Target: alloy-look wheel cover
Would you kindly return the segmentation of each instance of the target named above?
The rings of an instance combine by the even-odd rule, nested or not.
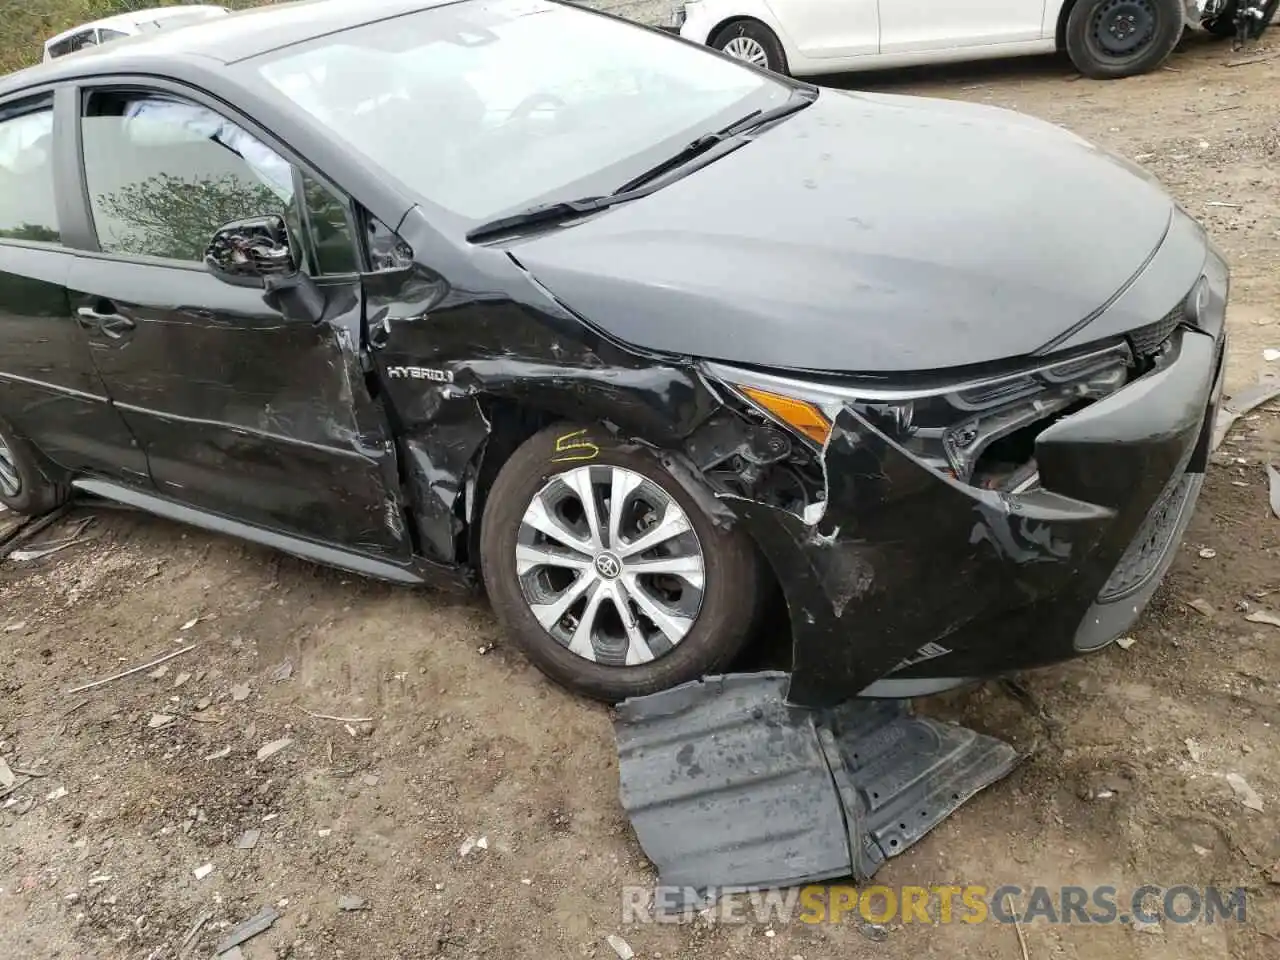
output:
[[[521,592],[534,617],[555,640],[585,660],[618,667],[643,665],[671,652],[690,633],[701,610],[705,580],[705,564],[701,544],[684,509],[663,487],[641,474],[618,466],[593,465],[574,468],[549,480],[529,502],[520,525],[514,559]]]
[[[750,37],[744,36],[735,36],[722,49],[726,53],[733,57],[763,68],[769,68],[768,56],[766,51],[760,42]]]
[[[21,491],[21,479],[17,469],[16,462],[13,452],[2,437],[0,437],[0,495],[12,498],[19,495]]]

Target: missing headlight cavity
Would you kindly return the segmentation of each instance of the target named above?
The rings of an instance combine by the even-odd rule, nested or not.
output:
[[[686,441],[685,448],[690,460],[718,492],[748,498],[801,516],[808,506],[824,496],[824,480],[814,452],[793,440],[789,434],[754,411],[744,410],[741,416],[725,413],[714,415]]]
[[[921,461],[948,476],[975,487],[1021,493],[1035,485],[1037,473],[1034,457],[1036,437],[1051,424],[1114,392],[1128,381],[1133,358],[1126,344],[1116,344],[1102,350],[1015,375],[944,392],[898,400],[888,403],[862,402],[853,404],[858,412]]]
[[[822,471],[835,420],[843,409],[853,412],[867,426],[909,454],[913,460],[962,483],[1009,492],[1021,492],[1035,485],[1034,438],[1051,424],[1126,385],[1134,370],[1134,356],[1127,342],[1117,341],[992,377],[956,374],[954,379],[889,386],[882,380],[825,376],[802,379],[708,362],[703,370],[741,402],[741,414],[732,422],[748,421],[756,431],[779,433],[790,441],[792,453],[760,458],[750,443],[736,447],[733,442],[706,444],[701,464],[705,473],[719,475],[726,492],[780,506],[810,522],[821,516],[826,484]]]

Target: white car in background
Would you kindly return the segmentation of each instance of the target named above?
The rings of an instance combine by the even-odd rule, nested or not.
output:
[[[1128,76],[1155,69],[1172,52],[1187,25],[1201,24],[1222,0],[689,0],[685,4],[680,36],[774,71],[799,76],[858,70],[1049,53],[1064,49],[1081,73],[1098,79]]]
[[[161,29],[168,29],[228,14],[231,10],[222,6],[197,4],[186,4],[137,10],[105,18],[75,27],[53,36],[45,42],[43,58],[46,62],[61,56],[118,39]]]

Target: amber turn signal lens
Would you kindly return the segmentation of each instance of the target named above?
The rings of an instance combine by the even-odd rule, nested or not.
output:
[[[752,387],[741,386],[743,393],[761,407],[769,412],[777,418],[820,446],[824,446],[831,432],[831,423],[818,407],[808,402]]]

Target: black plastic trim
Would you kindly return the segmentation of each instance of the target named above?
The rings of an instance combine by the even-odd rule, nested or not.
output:
[[[72,486],[79,491],[139,508],[172,520],[257,543],[308,560],[378,579],[409,585],[423,585],[426,581],[415,571],[336,548],[289,536],[196,509],[168,499],[104,480],[81,479],[73,482]]]

